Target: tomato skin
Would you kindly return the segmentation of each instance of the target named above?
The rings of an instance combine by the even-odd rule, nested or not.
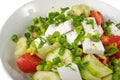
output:
[[[97,25],[102,25],[104,23],[104,19],[102,13],[101,13],[98,11],[92,11],[90,15],[88,16],[90,17],[94,17],[96,21]]]
[[[110,57],[107,57],[104,59],[100,61],[105,65],[108,64],[109,60],[110,62]]]
[[[102,35],[101,38],[100,38],[104,46],[108,46],[113,43],[117,43],[117,48],[119,49],[119,53],[118,51],[114,56],[117,58],[120,58],[120,36],[108,36]]]
[[[35,55],[30,55],[29,53],[25,53],[25,54],[16,60],[17,65],[21,71],[22,71],[26,73],[32,73],[36,72],[36,67],[39,63],[40,65],[41,59],[39,58]]]
[[[100,39],[101,39],[102,43],[106,46],[109,46],[110,44],[115,42],[116,43],[118,44],[116,45],[120,45],[120,36],[108,36],[102,35]]]
[[[104,35],[103,34],[100,38],[103,44],[103,45],[108,46],[112,43],[109,41],[109,37]]]
[[[118,60],[120,57],[120,51],[114,55]]]

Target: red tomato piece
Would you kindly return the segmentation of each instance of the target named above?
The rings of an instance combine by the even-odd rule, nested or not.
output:
[[[101,38],[102,43],[106,46],[108,46],[113,43],[117,43],[117,48],[119,49],[119,53],[118,51],[114,56],[117,58],[120,58],[120,36],[108,36],[102,35]]]
[[[118,52],[114,55],[116,58],[120,58],[120,51]]]
[[[101,39],[102,43],[106,46],[110,45],[110,44],[115,42],[116,43],[118,44],[116,45],[120,45],[120,36],[108,36],[102,35],[100,39]]]
[[[39,63],[40,65],[41,59],[39,58],[35,55],[30,55],[29,53],[25,53],[25,54],[16,60],[17,65],[21,71],[25,72],[26,73],[32,73],[36,71],[36,67]]]
[[[111,44],[109,40],[109,37],[104,35],[102,35],[101,38],[100,38],[103,44],[103,45],[107,46]]]
[[[110,62],[110,57],[107,57],[104,59],[100,61],[105,65],[108,64],[109,60]]]
[[[101,13],[98,11],[92,11],[90,15],[88,16],[93,17],[94,17],[96,21],[97,25],[102,25],[104,23],[104,19],[102,13]]]

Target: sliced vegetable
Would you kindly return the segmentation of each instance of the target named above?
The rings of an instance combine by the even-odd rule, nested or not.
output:
[[[91,74],[97,77],[104,77],[112,73],[112,70],[108,68],[108,67],[104,65],[93,55],[89,54],[90,55],[85,56],[82,61],[83,61],[84,66],[86,66],[87,70],[90,71]]]
[[[66,65],[70,63],[72,63],[73,59],[72,53],[69,51],[71,50],[65,49],[65,51],[63,55],[59,55],[59,49],[61,48],[59,48],[53,52],[49,54],[48,55],[46,58],[47,61],[54,61],[52,60],[58,57],[59,57],[62,63],[62,64]]]
[[[33,80],[61,80],[58,74],[54,72],[48,71],[40,71],[36,72],[33,76]]]
[[[21,37],[16,44],[15,55],[16,58],[18,58],[23,55],[27,48],[28,47],[26,43],[27,39],[25,37]]]
[[[92,17],[94,17],[97,23],[97,25],[102,25],[104,21],[102,13],[101,13],[98,11],[92,11],[89,16]]]
[[[42,59],[45,59],[49,53],[60,47],[60,44],[59,43],[55,43],[52,45],[40,48],[37,50],[39,52],[35,54]]]
[[[39,63],[40,65],[41,59],[39,58],[35,55],[30,55],[29,53],[25,53],[24,55],[20,57],[16,60],[17,66],[18,66],[20,70],[26,73],[31,73],[36,72],[36,67]]]
[[[83,13],[87,16],[89,16],[90,12],[90,8],[86,5],[82,4],[80,5],[78,5],[72,6],[70,13],[70,14],[74,15],[79,16]]]

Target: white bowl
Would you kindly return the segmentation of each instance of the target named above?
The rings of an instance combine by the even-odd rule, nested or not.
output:
[[[46,16],[48,11],[49,10],[53,7],[58,8],[65,7],[69,7],[78,4],[86,4],[92,8],[101,12],[102,12],[106,20],[107,19],[111,19],[111,20],[116,22],[116,23],[120,22],[120,18],[119,16],[120,12],[116,9],[98,0],[33,0],[17,10],[15,13],[12,14],[3,27],[0,34],[0,55],[4,68],[11,77],[14,80],[29,80],[27,76],[23,73],[18,70],[16,66],[14,56],[14,51],[15,45],[11,40],[11,36],[14,34],[18,34],[16,35],[22,36],[28,25],[32,24],[32,18],[42,16]]]

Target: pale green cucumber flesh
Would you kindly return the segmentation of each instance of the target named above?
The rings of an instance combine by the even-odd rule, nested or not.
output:
[[[46,59],[47,55],[51,52],[60,47],[60,44],[58,43],[54,43],[54,44],[49,46],[43,47],[37,50],[39,52],[37,53],[35,54],[42,59]]]
[[[46,61],[52,61],[54,58],[59,57],[61,59],[62,63],[63,64],[68,65],[66,64],[72,63],[73,59],[72,52],[71,54],[70,50],[66,49],[64,54],[61,56],[59,54],[59,49],[61,48],[56,49],[53,53],[52,51],[49,55],[48,53],[48,56],[46,57]]]
[[[33,76],[33,80],[61,80],[58,74],[54,72],[48,71],[40,71],[36,72]]]
[[[104,77],[112,73],[112,70],[106,66],[101,63],[94,55],[88,54],[90,55],[85,56],[82,61],[83,61],[83,63],[86,67],[89,72],[92,72],[90,73],[97,77]]]
[[[26,41],[28,40],[24,37],[21,37],[16,44],[15,53],[15,57],[18,58],[23,55],[27,48],[28,47]]]

